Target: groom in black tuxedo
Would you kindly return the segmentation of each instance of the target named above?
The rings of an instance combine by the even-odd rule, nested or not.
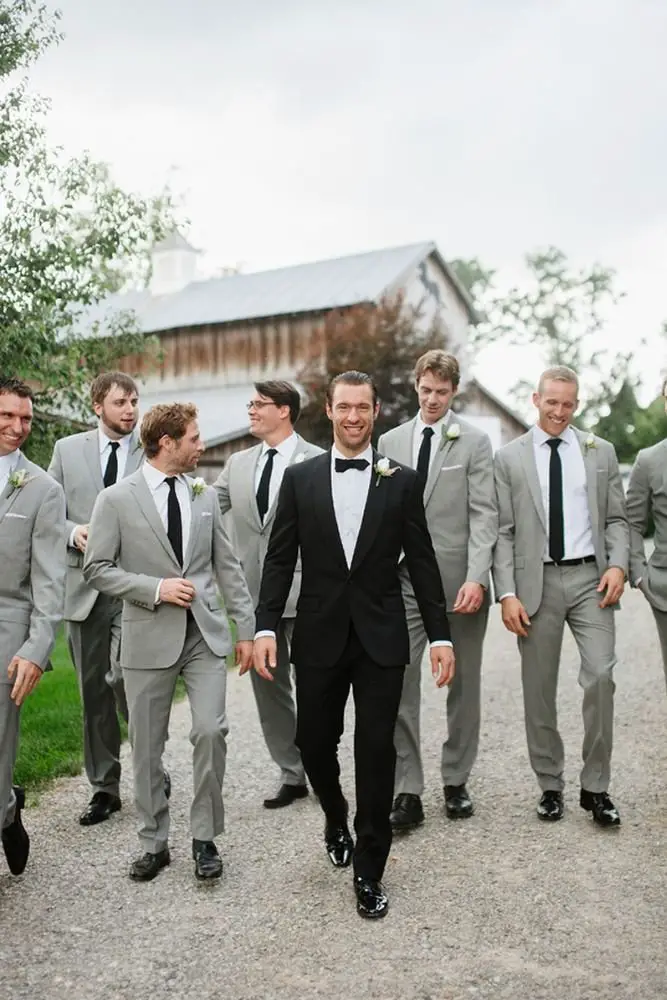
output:
[[[348,865],[353,858],[358,913],[366,917],[383,917],[389,905],[381,880],[391,843],[390,815],[396,758],[393,737],[406,664],[409,660],[409,643],[398,571],[399,556],[404,553],[431,648],[431,666],[438,688],[450,682],[455,669],[441,580],[425,518],[421,483],[413,470],[382,458],[369,444],[379,407],[372,377],[360,372],[347,372],[334,378],[327,391],[327,414],[333,425],[334,444],[330,452],[286,469],[265,563],[257,611],[254,667],[269,682],[276,663],[275,635],[289,591],[298,554],[302,561],[302,583],[292,643],[292,659],[296,669],[297,741],[307,774],[325,812],[325,839],[328,856],[336,868]],[[355,701],[356,847],[347,826],[348,807],[341,788],[337,750],[344,724],[344,710],[351,686]]]

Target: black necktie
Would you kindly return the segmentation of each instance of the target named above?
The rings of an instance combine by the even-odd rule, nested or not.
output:
[[[176,477],[173,476],[164,478],[169,488],[169,494],[167,508],[167,534],[178,562],[182,567],[183,563],[183,545],[181,512],[179,503],[176,492]]]
[[[119,442],[110,442],[111,450],[106,467],[103,480],[105,488],[116,483],[118,476],[118,470],[117,451],[119,447]]]
[[[555,562],[560,562],[564,557],[564,527],[563,504],[563,488],[562,465],[558,449],[561,443],[561,439],[552,437],[546,442],[551,450],[549,470],[549,556]]]
[[[355,469],[359,471],[364,471],[370,464],[367,459],[345,459],[335,458],[335,471],[340,473],[346,471],[349,469]]]
[[[269,507],[269,490],[274,458],[277,453],[277,449],[271,448],[266,451],[267,457],[257,490],[256,498],[259,515],[262,523]]]
[[[431,440],[435,432],[432,427],[426,426],[422,432],[422,440],[418,454],[417,465],[417,474],[422,483],[422,487],[425,488],[428,477],[430,464],[431,444]]]

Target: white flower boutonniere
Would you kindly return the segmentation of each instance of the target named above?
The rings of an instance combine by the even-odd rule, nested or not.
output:
[[[596,448],[595,438],[593,434],[589,434],[585,442],[585,448],[588,450]]]
[[[12,472],[8,478],[8,482],[11,487],[10,495],[14,491],[22,488],[28,480],[28,469],[20,469]]]
[[[397,466],[392,469],[388,458],[385,457],[378,460],[374,466],[374,470],[376,474],[376,486],[379,485],[381,478],[391,477],[400,468]]]
[[[293,465],[294,464],[299,464],[306,460],[306,456],[304,453],[300,453],[295,457]]]
[[[204,479],[198,476],[193,482],[191,487],[193,499],[202,494],[206,488],[206,483]]]
[[[447,439],[452,441],[457,439],[460,437],[461,431],[460,425],[457,423],[453,423],[447,427],[443,428],[445,436]]]

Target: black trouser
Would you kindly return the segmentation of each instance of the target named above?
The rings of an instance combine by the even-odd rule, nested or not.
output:
[[[354,748],[357,810],[354,823],[357,837],[353,860],[355,874],[368,878],[381,879],[390,849],[392,834],[389,818],[392,806],[396,757],[394,745],[394,730],[403,686],[404,666],[389,667],[379,666],[364,650],[352,627],[346,647],[339,661],[331,668],[312,667],[307,664],[296,665],[297,727],[296,742],[301,752],[305,771],[329,821],[335,823],[346,818],[346,803],[341,789],[338,746],[344,727],[344,713],[351,686],[355,705],[355,727]]]

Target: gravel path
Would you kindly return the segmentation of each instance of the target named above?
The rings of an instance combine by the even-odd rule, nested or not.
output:
[[[134,885],[126,875],[136,844],[129,781],[124,780],[124,810],[102,826],[85,831],[76,821],[88,793],[83,778],[61,780],[26,816],[34,850],[25,876],[14,880],[0,861],[0,996],[5,1000],[145,1000],[207,1000],[314,999],[459,1000],[470,997],[515,1000],[667,997],[665,902],[667,895],[667,807],[664,794],[667,700],[652,618],[643,598],[634,591],[625,598],[620,622],[614,793],[624,821],[619,831],[600,831],[578,806],[578,764],[581,730],[574,645],[566,639],[561,684],[561,721],[568,754],[566,816],[558,825],[541,824],[534,812],[538,792],[526,759],[517,653],[494,608],[486,648],[482,750],[470,788],[478,808],[472,821],[453,823],[444,818],[438,774],[443,700],[428,683],[423,722],[427,757],[426,826],[394,843],[385,877],[392,908],[384,922],[362,922],[355,913],[350,873],[332,870],[322,848],[322,817],[312,797],[278,813],[264,810],[260,800],[275,787],[273,769],[263,748],[249,681],[230,674],[228,705],[232,729],[226,785],[228,833],[220,842],[225,864],[224,880],[215,887],[198,885],[193,878],[187,824],[190,777],[187,703],[175,708],[167,757],[174,783],[171,867],[150,884]],[[350,741],[346,735],[342,757],[347,790],[352,791]]]

